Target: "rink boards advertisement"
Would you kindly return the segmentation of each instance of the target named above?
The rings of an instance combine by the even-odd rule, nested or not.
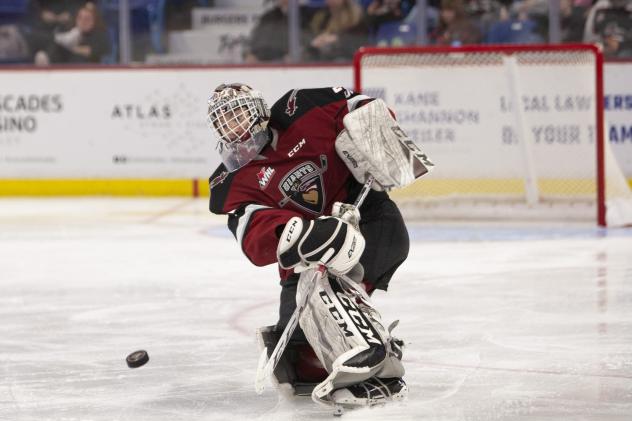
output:
[[[628,179],[632,179],[632,61],[628,62],[606,63],[604,67],[605,79],[605,91],[604,106],[606,137],[619,164]]]
[[[206,122],[207,100],[214,87],[225,82],[244,81],[260,90],[272,102],[294,86],[333,86],[342,79],[350,85],[349,66],[331,66],[324,68],[215,68],[75,70],[40,71],[3,71],[0,92],[0,179],[207,179],[220,162],[215,149],[216,143]]]
[[[595,173],[595,130],[596,112],[594,63],[574,64],[571,71],[566,63],[545,66],[518,66],[510,70],[504,65],[472,66],[401,66],[396,69],[398,84],[390,83],[394,70],[392,66],[377,67],[362,71],[362,86],[367,94],[383,98],[395,110],[399,122],[407,132],[442,169],[432,177],[475,178],[481,179],[523,177],[531,170],[537,177],[560,178],[593,178]],[[629,179],[632,174],[632,63],[614,65],[606,71],[605,93],[605,134],[620,165]]]
[[[206,105],[209,94],[217,84],[232,81],[243,81],[261,90],[270,104],[293,87],[352,86],[352,72],[349,66],[261,67],[51,70],[2,70],[0,92],[0,180],[70,179],[159,180],[207,179],[219,162],[214,140],[206,123]],[[519,139],[526,132],[533,138],[537,167],[555,169],[562,160],[581,160],[584,165],[568,165],[575,177],[594,172],[594,159],[584,160],[594,149],[594,85],[581,84],[591,70],[580,68],[571,73],[564,69],[525,73],[519,92],[522,119],[516,120],[513,101],[505,74],[487,69],[483,80],[469,69],[459,69],[447,75],[432,69],[397,73],[397,84],[392,83],[393,73],[387,69],[373,74],[366,82],[367,93],[382,96],[397,113],[399,121],[445,172],[455,176],[503,177],[522,173],[525,165]],[[632,69],[632,62],[606,65],[606,131],[615,155],[627,177],[632,178]],[[465,84],[454,84],[455,77]],[[515,126],[525,129],[516,134]]]

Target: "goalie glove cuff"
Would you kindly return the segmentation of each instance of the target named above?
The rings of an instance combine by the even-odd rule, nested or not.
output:
[[[333,274],[344,274],[353,268],[358,262],[365,246],[365,241],[361,233],[349,223],[339,218],[333,217],[322,217],[315,220],[307,221],[297,217],[293,217],[287,223],[281,235],[277,249],[277,258],[282,268],[286,269],[295,268],[301,265],[309,267],[324,264]]]

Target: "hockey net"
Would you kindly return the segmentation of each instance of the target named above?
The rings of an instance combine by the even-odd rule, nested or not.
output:
[[[592,220],[601,225],[618,226],[632,224],[632,195],[626,180],[604,139],[602,57],[598,48],[586,45],[546,45],[445,48],[361,48],[354,60],[356,90],[375,97],[383,98],[395,112],[401,125],[436,165],[436,170],[407,188],[392,194],[408,217],[422,218],[485,219],[510,218],[523,220],[552,219],[584,221]]]

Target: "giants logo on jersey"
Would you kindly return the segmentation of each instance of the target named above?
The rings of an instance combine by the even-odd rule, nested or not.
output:
[[[324,185],[322,175],[327,170],[327,161],[325,155],[321,155],[321,168],[312,162],[305,162],[295,167],[283,177],[279,185],[279,189],[284,197],[279,203],[279,207],[284,207],[289,201],[299,207],[317,215],[322,214],[325,201]]]

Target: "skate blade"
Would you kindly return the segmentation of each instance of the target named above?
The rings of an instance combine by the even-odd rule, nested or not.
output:
[[[370,409],[383,407],[402,402],[407,399],[407,393],[397,393],[388,398],[384,398],[372,399],[367,402],[360,403],[356,401],[357,402],[343,400],[335,401],[331,401],[334,411],[333,416],[341,416],[344,412],[367,408]]]

